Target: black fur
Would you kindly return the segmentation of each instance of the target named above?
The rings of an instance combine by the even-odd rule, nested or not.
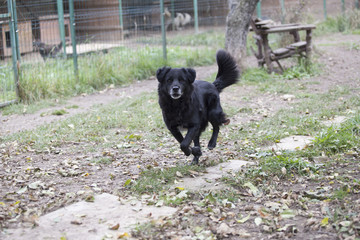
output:
[[[213,84],[205,81],[195,80],[196,76],[195,70],[190,68],[176,68],[164,67],[158,69],[156,75],[159,82],[158,88],[159,104],[162,110],[163,118],[166,125],[172,134],[180,144],[180,148],[184,152],[186,156],[193,154],[193,164],[198,164],[199,157],[202,156],[199,139],[201,134],[206,128],[209,121],[213,127],[212,136],[208,144],[208,149],[213,149],[216,145],[219,129],[222,124],[228,124],[229,122],[224,113],[220,104],[220,100],[219,93],[225,88],[237,82],[239,75],[239,71],[235,61],[227,51],[219,50],[216,56],[218,67],[218,73]],[[181,127],[188,130],[184,138],[180,131]],[[190,147],[192,140],[194,143],[194,147]]]

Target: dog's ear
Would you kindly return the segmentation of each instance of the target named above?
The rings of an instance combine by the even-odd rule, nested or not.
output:
[[[159,68],[156,73],[156,76],[159,82],[162,82],[164,80],[165,76],[171,69],[170,67],[161,67],[163,68]]]
[[[188,80],[191,84],[192,83],[195,81],[196,75],[196,71],[194,69],[190,68],[182,68],[183,72],[184,70],[187,75],[188,79]]]

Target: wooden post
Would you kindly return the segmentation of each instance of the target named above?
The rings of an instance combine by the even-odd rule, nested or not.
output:
[[[299,42],[300,41],[300,37],[298,31],[291,31],[290,34],[293,35],[294,39],[294,42]]]
[[[310,29],[308,30],[306,30],[306,55],[308,60],[310,60],[311,56],[311,52],[312,48],[311,50],[312,46],[311,48],[312,40],[312,30]]]
[[[270,55],[271,51],[268,40],[268,35],[266,34],[262,34],[261,36],[263,40],[264,52],[265,61],[267,66],[268,70],[269,73],[273,72],[273,68],[271,58],[270,60]]]

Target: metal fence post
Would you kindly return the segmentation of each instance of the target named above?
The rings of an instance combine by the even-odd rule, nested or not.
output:
[[[280,0],[281,10],[281,23],[284,23],[285,19],[285,11],[284,0]]]
[[[359,0],[355,0],[355,5],[356,9],[359,9]]]
[[[73,56],[74,69],[76,77],[78,77],[78,67],[77,56],[76,43],[75,26],[75,22],[74,5],[74,0],[69,0],[69,5],[70,21],[71,39],[72,44]]]
[[[17,49],[18,47],[17,56],[17,60],[20,61],[21,57],[21,55],[19,49],[19,40],[18,31],[18,27],[17,23],[18,23],[17,17],[16,4],[16,0],[11,0],[13,1],[12,5],[13,7],[13,11],[12,13],[14,17],[15,34],[15,38]]]
[[[345,11],[345,0],[341,0],[342,6],[342,12],[344,15]]]
[[[171,0],[170,4],[171,12],[172,28],[172,30],[175,30],[175,24],[174,20],[175,16],[175,7],[174,0]]]
[[[121,30],[121,36],[122,40],[124,39],[124,35],[123,20],[123,15],[122,4],[122,0],[118,0],[119,4],[119,22]]]
[[[63,4],[63,0],[57,0],[57,4],[58,18],[59,24],[60,36],[62,44],[63,50],[63,57],[66,58],[66,47],[65,32],[64,15]]]
[[[161,27],[162,39],[163,57],[165,61],[167,58],[166,40],[166,31],[165,27],[164,4],[164,0],[160,0],[160,9]]]
[[[194,21],[195,33],[198,33],[199,29],[198,31],[198,4],[197,0],[194,0]]]
[[[260,0],[257,4],[257,17],[261,19],[262,15],[261,17],[261,2]]]
[[[325,21],[327,18],[327,7],[326,0],[323,0],[324,14]]]
[[[16,37],[17,27],[16,29],[17,24],[15,24],[16,20],[14,12],[16,12],[16,6],[14,1],[12,0],[8,0],[7,3],[8,7],[8,11],[10,15],[9,24],[10,36],[12,53],[13,71],[14,73],[15,89],[17,97],[19,97],[19,70],[18,63],[19,65],[19,60],[18,56],[20,55],[18,42],[16,41]]]

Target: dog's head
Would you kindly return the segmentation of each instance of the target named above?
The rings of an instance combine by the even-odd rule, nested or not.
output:
[[[192,90],[193,89],[192,84],[195,80],[196,74],[195,70],[191,68],[175,68],[173,69],[169,67],[164,67],[157,70],[156,76],[159,82],[159,90],[163,91],[173,99],[180,99],[183,94]]]

